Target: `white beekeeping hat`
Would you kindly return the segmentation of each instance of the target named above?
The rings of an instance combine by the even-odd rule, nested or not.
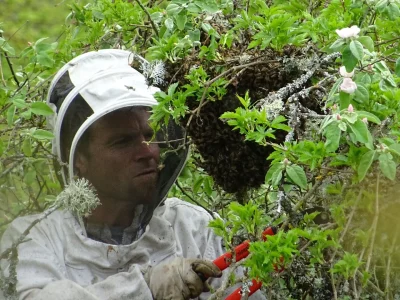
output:
[[[107,114],[120,109],[138,106],[152,107],[158,103],[152,95],[160,89],[148,85],[146,78],[137,70],[130,66],[135,59],[145,66],[149,63],[138,55],[128,51],[113,49],[84,53],[65,64],[55,76],[49,88],[47,99],[48,105],[52,107],[55,113],[48,121],[55,137],[53,141],[53,152],[61,162],[65,163],[68,167],[61,167],[61,174],[64,184],[72,181],[75,175],[73,162],[79,141],[87,129],[95,122]],[[157,137],[162,140],[162,147],[167,155],[162,155],[164,168],[160,173],[158,185],[159,203],[163,199],[181,171],[188,155],[188,147],[182,145],[184,141],[184,130],[175,124],[166,124],[163,128],[164,132],[157,133]],[[84,101],[91,112],[84,121],[79,124],[79,128],[75,134],[69,147],[69,154],[63,153],[62,137],[61,135],[65,117],[76,101]],[[175,141],[170,143],[169,139]]]

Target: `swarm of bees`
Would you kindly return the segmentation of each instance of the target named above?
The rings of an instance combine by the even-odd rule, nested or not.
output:
[[[255,49],[248,49],[251,38],[243,35],[243,43],[236,41],[229,47],[218,46],[218,59],[207,59],[199,55],[200,47],[194,48],[191,54],[174,62],[166,61],[164,66],[165,72],[163,82],[159,87],[166,92],[171,84],[178,82],[180,87],[190,83],[187,76],[193,68],[202,67],[208,76],[208,80],[218,77],[224,72],[231,70],[228,75],[223,77],[229,82],[225,87],[227,92],[222,99],[213,101],[192,97],[186,99],[186,104],[189,108],[189,112],[181,121],[181,125],[186,128],[187,133],[201,157],[197,162],[214,180],[225,191],[231,193],[241,193],[249,189],[258,187],[264,182],[266,173],[270,164],[267,158],[273,150],[271,146],[263,146],[251,141],[246,141],[244,136],[219,118],[224,112],[233,111],[241,105],[237,97],[238,95],[242,97],[248,92],[253,106],[263,98],[292,82],[306,72],[308,67],[304,63],[310,55],[310,51],[289,45],[279,51],[268,48],[263,50]],[[278,131],[274,133],[276,137],[275,143],[283,142],[287,133],[282,131]],[[211,38],[203,32],[200,39],[201,46],[208,46]],[[213,24],[213,28],[218,28],[222,35],[228,29],[220,26],[223,22]],[[241,68],[244,64],[248,67]]]
[[[266,97],[270,93],[280,89],[300,76],[304,72],[294,67],[286,68],[282,65],[288,59],[302,53],[294,47],[288,46],[282,52],[274,51],[270,49],[261,52],[249,51],[245,55],[240,53],[236,59],[228,58],[224,61],[232,61],[223,69],[228,69],[243,63],[242,57],[246,56],[246,62],[259,61],[263,59],[266,63],[249,67],[234,74],[230,78],[230,83],[227,87],[227,92],[221,100],[209,101],[200,108],[198,112],[188,115],[181,121],[201,157],[197,162],[214,180],[224,191],[231,193],[241,193],[250,188],[257,188],[263,183],[270,164],[267,158],[273,150],[271,146],[263,146],[251,141],[246,141],[244,136],[219,118],[224,112],[233,111],[241,105],[237,97],[238,95],[242,97],[248,92],[253,105],[259,99]],[[180,62],[175,64],[166,63],[166,75],[165,82],[179,82],[181,86],[189,82],[185,77],[192,67],[200,64],[211,78],[219,75],[215,64],[199,61],[197,54],[185,58],[185,63]],[[192,112],[198,108],[200,100],[194,97],[187,100],[187,105]],[[278,131],[274,133],[277,139],[272,142],[279,143],[283,142],[287,133],[283,131]],[[224,55],[233,55],[225,50]]]

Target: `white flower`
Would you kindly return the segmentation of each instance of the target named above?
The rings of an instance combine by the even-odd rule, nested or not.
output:
[[[358,37],[358,35],[360,32],[360,28],[357,27],[359,26],[354,25],[349,28],[343,28],[339,30],[338,28],[336,31],[336,33],[340,36],[338,37],[345,38]]]
[[[354,69],[352,72],[348,73],[346,70],[345,66],[341,66],[343,67],[340,67],[339,71],[340,75],[346,78],[350,78],[353,77],[354,73]]]
[[[344,79],[341,85],[340,86],[341,91],[345,92],[346,93],[350,94],[354,93],[357,88],[357,86],[355,82],[350,78],[344,78]]]

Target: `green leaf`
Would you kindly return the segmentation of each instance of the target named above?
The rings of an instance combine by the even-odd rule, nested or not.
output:
[[[261,44],[261,40],[254,40],[249,43],[251,44],[249,44],[247,49],[251,49],[256,47],[260,45]]]
[[[355,96],[354,100],[355,100],[359,103],[368,103],[369,99],[369,93],[367,89],[362,84],[358,83],[357,84],[357,88],[355,91]]]
[[[201,34],[199,29],[193,29],[195,30],[188,31],[190,40],[193,42],[201,41],[200,40],[200,36]]]
[[[363,155],[361,159],[357,170],[358,176],[360,182],[364,179],[367,173],[367,172],[371,166],[376,152],[375,150],[370,150]]]
[[[234,112],[227,112],[223,113],[220,117],[220,119],[234,119],[238,118],[238,114],[237,114]]]
[[[351,48],[347,46],[344,50],[342,54],[342,60],[347,72],[351,72],[354,69],[358,62],[358,59],[355,57],[350,49]]]
[[[9,53],[9,54],[14,56],[15,55],[15,51],[13,47],[12,48],[4,38],[0,37],[0,50],[1,48],[4,52]]]
[[[346,131],[347,130],[347,126],[345,122],[339,122],[338,127],[341,131]]]
[[[24,154],[24,155],[29,157],[32,156],[32,148],[31,141],[29,137],[26,137],[23,142],[22,146],[22,150]]]
[[[0,157],[3,153],[4,151],[4,144],[2,140],[0,138]]]
[[[368,141],[368,129],[366,125],[363,121],[359,120],[358,120],[353,124],[348,124],[349,127],[355,135],[358,141],[362,143],[367,143]]]
[[[290,179],[296,184],[303,189],[306,189],[307,185],[307,178],[305,172],[303,168],[297,165],[289,165],[286,167],[286,171]]]
[[[151,14],[150,17],[153,22],[157,23],[161,22],[162,18],[163,18],[163,14],[160,12],[155,12]]]
[[[373,52],[374,50],[374,43],[371,37],[367,36],[362,36],[358,38],[358,40],[368,51]]]
[[[25,101],[25,99],[23,98],[14,98],[13,100],[12,98],[12,103],[18,108],[22,109],[27,107],[28,105]]]
[[[37,129],[32,133],[32,137],[33,137],[40,140],[50,140],[54,138],[54,135],[50,132],[46,130],[38,129]]]
[[[29,168],[28,171],[25,171],[24,169],[24,179],[23,177],[24,182],[28,185],[31,185],[34,181],[36,177],[36,173],[35,169],[31,168]]]
[[[204,180],[204,178],[205,177],[199,176],[195,181],[193,185],[193,193],[197,193],[199,190]]]
[[[327,126],[324,131],[326,139],[325,146],[327,151],[330,152],[335,152],[338,148],[341,135],[341,131],[339,127],[338,126],[337,122],[334,122]]]
[[[327,98],[327,101],[329,101],[333,96],[336,92],[341,84],[342,84],[343,80],[343,78],[342,77],[338,79],[335,83],[331,89]]]
[[[340,38],[341,39],[337,39],[330,47],[330,49],[332,49],[336,51],[340,51],[341,47],[345,45],[345,41],[344,40]]]
[[[371,122],[378,124],[382,123],[381,122],[379,118],[373,114],[365,111],[357,111],[357,113],[358,117],[362,119],[363,118],[367,118],[368,121]]]
[[[395,144],[391,144],[389,147],[390,152],[395,154],[399,156],[400,156],[400,144],[396,143]]]
[[[399,78],[400,76],[400,58],[398,58],[395,65],[395,73]]]
[[[187,21],[187,17],[186,14],[180,14],[176,16],[175,15],[176,24],[178,29],[180,30],[184,30]]]
[[[37,60],[38,64],[39,64],[46,67],[52,67],[54,63],[54,61],[47,53],[43,52],[42,52],[37,55]]]
[[[214,29],[213,28],[210,24],[206,23],[202,23],[201,26],[201,27],[206,33],[210,34],[210,31]]]
[[[265,178],[265,182],[267,183],[271,181],[273,182],[276,181],[276,176],[277,177],[279,177],[279,173],[280,173],[280,177],[277,181],[278,181],[278,183],[282,176],[283,165],[280,163],[276,163],[270,167],[267,173]]]
[[[367,85],[371,84],[371,76],[369,74],[365,73],[364,74],[360,74],[359,77],[359,79],[355,82],[361,82],[363,84],[367,84]]]
[[[16,107],[15,105],[12,105],[8,108],[7,113],[7,122],[8,126],[11,126],[14,122],[14,118]]]
[[[33,102],[31,106],[31,110],[33,114],[39,115],[48,116],[53,114],[53,111],[46,103],[42,102]]]
[[[196,13],[196,14],[201,12],[201,8],[197,5],[193,3],[189,3],[187,7],[188,12],[192,13]]]
[[[379,157],[379,163],[380,169],[384,175],[388,178],[393,181],[395,179],[396,175],[396,164],[393,160],[391,155],[388,153],[382,153]]]
[[[206,1],[202,0],[200,1],[194,1],[195,5],[196,4],[204,10],[209,13],[213,14],[217,12],[220,8],[218,7],[217,2],[213,1]]]
[[[355,40],[354,40],[350,42],[350,50],[353,55],[359,60],[361,61],[363,57],[364,51],[363,46],[359,41]],[[346,68],[347,70],[347,67]]]
[[[212,179],[211,177],[207,177],[207,179],[206,177],[203,184],[205,193],[209,196],[211,196],[213,192],[212,185]]]
[[[172,19],[171,18],[167,18],[164,23],[166,27],[168,30],[172,30],[174,26],[174,23]]]
[[[168,16],[175,16],[179,14],[182,10],[183,8],[182,6],[177,4],[172,3],[168,5],[166,9]]]
[[[387,5],[387,10],[389,17],[390,20],[395,20],[399,18],[400,16],[400,8],[399,8],[397,3],[389,3],[388,7]]]

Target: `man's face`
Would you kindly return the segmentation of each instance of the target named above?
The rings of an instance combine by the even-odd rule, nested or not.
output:
[[[148,123],[150,113],[144,109],[139,107],[129,110],[119,110],[105,116],[92,125],[89,130],[89,141],[87,154],[76,154],[76,167],[79,171],[79,175],[89,180],[97,190],[100,200],[104,201],[129,202],[136,204],[145,204],[152,200],[155,194],[158,175],[159,147],[156,143],[145,143],[153,138],[153,132]]]

